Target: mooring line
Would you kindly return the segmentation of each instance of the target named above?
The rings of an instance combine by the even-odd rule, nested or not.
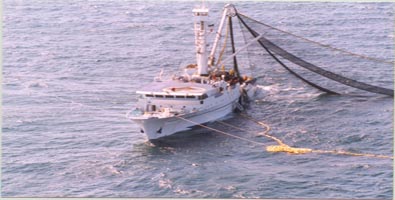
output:
[[[393,156],[380,155],[376,154],[358,153],[349,152],[345,151],[331,150],[316,150],[308,148],[298,148],[292,147],[286,144],[279,139],[267,133],[271,130],[271,127],[263,122],[255,119],[249,116],[244,114],[239,115],[265,128],[265,130],[257,135],[266,137],[276,141],[279,145],[266,145],[265,143],[259,142],[242,137],[231,134],[214,128],[209,127],[185,118],[178,116],[174,116],[183,120],[207,129],[235,138],[252,143],[257,145],[261,145],[266,147],[266,151],[271,152],[284,152],[294,154],[300,154],[313,153],[326,154],[345,155],[352,156],[371,157],[378,158],[393,159]],[[228,123],[221,121],[216,121],[219,123],[230,127],[239,130],[246,132],[246,130]]]
[[[258,133],[258,136],[264,136],[269,138],[275,141],[280,145],[285,145],[281,140],[275,137],[268,134],[268,133],[271,129],[271,127],[266,124],[262,123],[261,125],[265,127],[265,131],[263,132]],[[246,130],[239,127],[237,127],[231,124],[221,121],[216,121],[219,123],[233,128],[236,129],[243,131],[247,131]]]
[[[249,140],[249,139],[238,136],[228,133],[225,132],[214,128],[209,127],[204,125],[190,120],[179,116],[174,116],[176,117],[183,120],[199,126],[216,132],[221,133],[225,135],[239,139],[252,143],[259,145],[265,145],[264,143],[253,141],[254,140]]]

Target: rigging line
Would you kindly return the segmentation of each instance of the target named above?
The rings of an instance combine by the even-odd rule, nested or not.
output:
[[[254,75],[253,74],[253,68],[251,64],[251,60],[250,55],[248,48],[248,46],[246,50],[247,52],[247,56],[248,64],[250,71],[250,76]],[[246,35],[242,29],[242,25],[240,21],[240,20],[237,21],[240,23],[238,23],[242,34],[243,36],[245,46],[247,44],[247,40]]]
[[[230,35],[232,48],[232,52],[234,55],[236,51],[235,47],[234,36],[233,32],[232,17],[230,16],[228,16],[230,31]],[[240,74],[238,67],[237,59],[236,56],[233,57],[234,69],[237,77],[239,78],[241,77]]]
[[[259,42],[265,49],[268,48],[272,51],[291,62],[320,75],[330,79],[348,86],[371,92],[381,94],[383,94],[394,97],[394,90],[376,86],[361,82],[339,75],[316,66],[315,65],[297,57],[271,42],[264,37],[260,38]],[[254,35],[258,34],[250,28],[238,14],[239,18],[250,32],[250,33]]]
[[[311,86],[316,88],[320,90],[330,94],[334,94],[338,95],[340,93],[337,93],[328,89],[322,87],[314,83],[309,81],[301,76],[299,74],[292,70],[275,56],[259,39],[258,42],[267,52],[268,52],[271,57],[292,74],[303,81]],[[239,15],[237,15],[239,19],[253,36],[256,37],[258,34],[245,24],[244,20],[239,17]]]
[[[220,54],[218,58],[217,64],[214,66],[219,66],[220,63],[221,65],[223,55],[225,51],[227,42],[227,40],[229,32],[229,25],[227,22],[226,27],[226,34],[224,39],[223,46],[221,50]]]
[[[394,64],[395,62],[393,61],[389,61],[376,58],[367,56],[365,55],[355,53],[338,48],[330,46],[331,45],[324,44],[308,39],[294,34],[290,32],[285,31],[274,27],[264,23],[256,20],[250,17],[239,12],[237,13],[241,15],[243,15],[242,16],[251,20],[257,23],[268,27],[281,32],[288,34],[311,43],[337,51],[341,52],[358,57],[374,61],[379,62],[390,64]]]

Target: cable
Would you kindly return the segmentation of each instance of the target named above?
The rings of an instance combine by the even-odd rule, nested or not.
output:
[[[273,43],[264,37],[261,37],[258,41],[265,50],[269,52],[268,49],[274,52],[283,58],[288,60],[293,63],[311,71],[325,77],[330,79],[348,86],[371,92],[374,93],[383,94],[394,97],[394,90],[376,86],[361,82],[339,75],[321,68],[298,57],[290,53],[278,46]],[[248,26],[240,16],[241,15],[237,14],[238,17],[253,36],[258,34]],[[274,59],[281,64],[277,58],[271,54]]]
[[[308,39],[294,34],[290,32],[285,31],[274,27],[264,23],[256,20],[243,14],[238,12],[238,14],[253,21],[257,23],[265,26],[278,31],[288,34],[293,36],[311,43],[337,51],[341,52],[358,57],[374,61],[379,62],[390,64],[394,64],[395,62],[393,61],[389,61],[371,57],[351,52],[338,48],[333,47],[329,45],[324,44]]]
[[[271,152],[284,152],[294,154],[319,153],[317,154],[330,154],[341,155],[356,156],[371,157],[378,158],[393,159],[393,157],[391,156],[382,155],[374,154],[356,153],[344,151],[330,150],[316,150],[308,148],[298,148],[292,147],[286,144],[279,139],[267,133],[271,130],[271,127],[263,122],[256,120],[249,116],[244,114],[239,115],[265,128],[264,131],[258,134],[266,137],[276,141],[279,145],[267,145],[261,142],[257,142],[249,139],[234,135],[220,130],[206,126],[188,119],[178,116],[173,116],[175,117],[193,124],[225,135],[251,143],[262,146],[266,146],[266,151]],[[228,123],[221,121],[216,121],[219,123],[241,131],[246,131],[246,130]]]

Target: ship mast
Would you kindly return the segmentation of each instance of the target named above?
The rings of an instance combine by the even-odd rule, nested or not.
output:
[[[194,22],[195,41],[196,51],[196,55],[198,70],[198,74],[201,76],[207,76],[208,74],[208,61],[206,49],[206,34],[205,23],[208,17],[208,12],[210,11],[205,6],[203,2],[202,5],[198,8],[193,9],[193,13],[195,17]]]
[[[222,36],[222,32],[223,26],[225,23],[226,18],[228,14],[229,14],[231,10],[229,9],[233,8],[233,5],[231,4],[226,4],[223,10],[222,17],[219,26],[218,30],[216,33],[216,35],[211,52],[209,56],[209,59],[208,63],[210,67],[214,66],[215,57],[214,55],[216,51],[216,49],[220,40]]]

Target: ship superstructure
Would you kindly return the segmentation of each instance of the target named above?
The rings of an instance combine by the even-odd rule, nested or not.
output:
[[[207,49],[206,36],[207,32],[206,28],[209,9],[202,4],[199,8],[192,9],[195,20],[194,24],[196,55],[196,64],[185,65],[184,74],[180,76],[175,76],[169,80],[163,80],[159,78],[152,83],[141,89],[136,92],[140,97],[137,107],[130,112],[129,117],[140,126],[140,131],[146,134],[149,140],[156,139],[186,130],[197,124],[201,124],[220,119],[231,113],[236,109],[243,109],[240,101],[243,94],[252,93],[251,85],[249,83],[250,79],[240,77],[233,69],[229,71],[221,70],[217,67],[213,65],[215,57],[214,54],[219,42],[225,21],[233,11],[233,6],[228,4],[224,8],[223,14],[210,55]]]

